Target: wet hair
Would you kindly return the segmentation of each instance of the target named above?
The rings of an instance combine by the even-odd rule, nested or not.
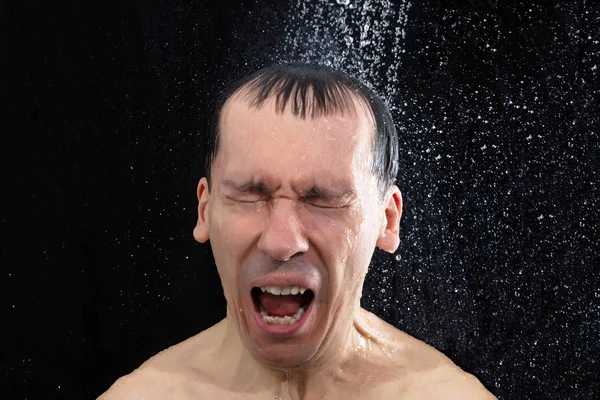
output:
[[[261,69],[228,85],[213,102],[209,111],[206,136],[207,142],[205,157],[205,175],[211,185],[211,168],[219,149],[219,126],[222,109],[229,98],[240,93],[254,107],[259,108],[269,99],[274,97],[276,101],[276,112],[282,113],[289,107],[294,116],[298,116],[303,119],[342,113],[355,110],[354,98],[357,98],[370,108],[370,112],[375,124],[372,161],[372,171],[377,179],[380,192],[383,197],[395,182],[399,166],[398,155],[398,141],[396,129],[389,109],[373,90],[354,78],[342,72],[325,66],[297,63],[275,65]]]

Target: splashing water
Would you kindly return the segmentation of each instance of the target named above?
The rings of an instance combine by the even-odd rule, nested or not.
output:
[[[393,101],[397,96],[401,57],[405,36],[405,29],[408,11],[411,5],[410,1],[397,1],[393,6],[389,0],[366,0],[362,1],[344,0],[322,0],[316,1],[298,0],[296,7],[297,11],[289,15],[285,30],[285,38],[283,46],[276,54],[276,62],[287,62],[298,61],[323,64],[346,72],[371,86],[383,99],[394,113],[399,109]]]

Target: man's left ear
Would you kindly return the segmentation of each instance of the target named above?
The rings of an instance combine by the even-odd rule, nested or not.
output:
[[[385,206],[383,218],[378,239],[377,238],[376,246],[385,251],[392,253],[396,251],[399,245],[399,228],[402,211],[402,198],[400,190],[397,186],[393,185],[388,191],[385,201]]]

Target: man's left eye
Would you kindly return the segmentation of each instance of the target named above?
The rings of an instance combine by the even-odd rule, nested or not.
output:
[[[304,200],[305,203],[309,205],[314,207],[328,209],[333,209],[342,208],[345,206],[341,204],[336,204],[332,202],[326,200],[315,198],[312,199],[310,198]]]

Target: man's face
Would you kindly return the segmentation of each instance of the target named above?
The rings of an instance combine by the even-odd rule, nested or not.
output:
[[[226,102],[221,118],[220,147],[212,168],[210,193],[205,178],[199,184],[199,221],[194,233],[198,241],[210,241],[228,304],[228,315],[235,323],[242,341],[254,356],[267,364],[284,368],[304,365],[308,362],[319,363],[349,330],[361,293],[363,281],[375,246],[389,247],[389,216],[385,205],[391,200],[382,201],[375,176],[370,172],[374,125],[363,105],[356,101],[356,111],[304,120],[287,110],[282,114],[276,113],[274,100],[268,100],[262,108],[256,109],[239,96]]]

